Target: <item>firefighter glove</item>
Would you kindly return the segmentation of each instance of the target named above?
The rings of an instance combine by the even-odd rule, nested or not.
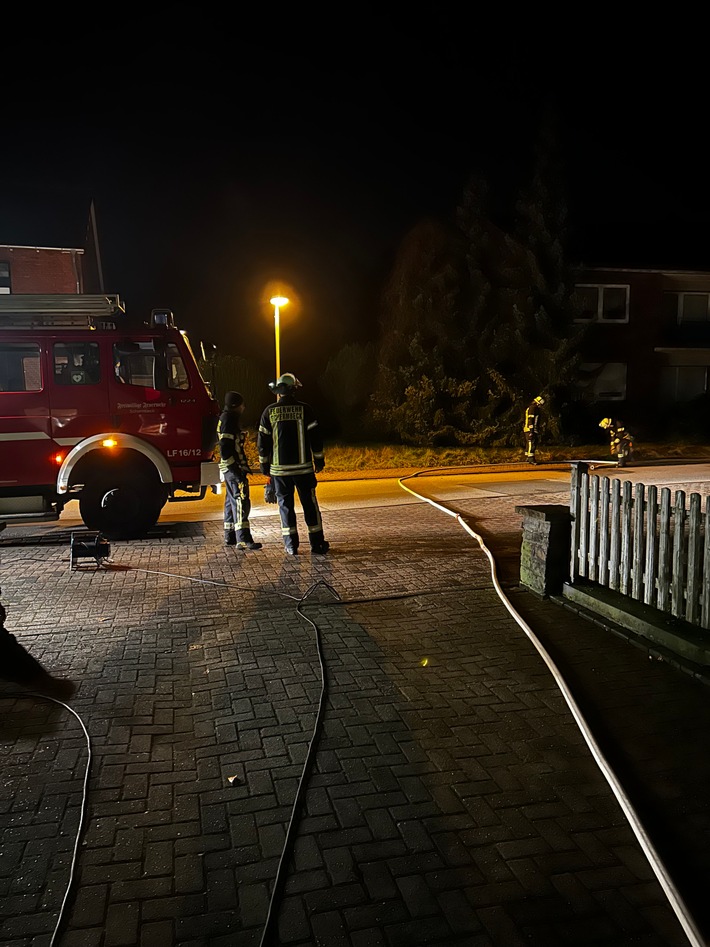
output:
[[[264,497],[265,503],[270,504],[275,504],[277,500],[275,489],[273,483],[270,478],[265,486],[264,491]]]
[[[318,473],[323,470],[325,466],[325,462],[324,458],[314,459],[314,464],[315,472]]]

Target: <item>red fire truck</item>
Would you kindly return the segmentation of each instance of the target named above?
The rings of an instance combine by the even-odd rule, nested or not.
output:
[[[76,500],[85,526],[115,540],[142,537],[157,521],[165,502],[202,499],[208,486],[219,483],[218,466],[214,458],[219,407],[201,375],[186,335],[175,327],[172,311],[152,310],[149,324],[129,326],[123,303],[117,295],[36,295],[0,294],[0,521],[57,519],[67,502]]]

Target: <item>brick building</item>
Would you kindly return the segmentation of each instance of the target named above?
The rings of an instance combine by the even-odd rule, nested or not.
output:
[[[103,281],[93,205],[89,198],[78,200],[73,195],[62,200],[50,200],[45,194],[16,194],[14,204],[5,198],[3,202],[4,213],[0,216],[0,294],[47,294],[104,293]]]
[[[16,246],[0,245],[0,293],[5,294],[73,294],[85,292],[83,269],[84,250],[79,248],[61,248]]]
[[[586,267],[575,270],[575,289],[578,323],[586,325],[582,343],[582,360],[578,382],[579,400],[594,409],[594,415],[617,415],[636,427],[639,435],[658,433],[658,424],[675,425],[685,417],[701,412],[709,395],[710,357],[710,271]]]

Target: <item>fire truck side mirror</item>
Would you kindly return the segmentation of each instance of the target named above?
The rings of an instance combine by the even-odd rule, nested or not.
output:
[[[136,342],[128,339],[119,340],[115,345],[115,348],[118,353],[122,355],[129,355],[140,351],[140,345]]]

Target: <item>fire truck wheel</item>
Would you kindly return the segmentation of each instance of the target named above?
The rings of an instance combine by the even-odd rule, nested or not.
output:
[[[79,502],[81,517],[88,529],[98,530],[109,539],[129,539],[142,537],[157,521],[164,502],[164,492],[156,478],[151,478],[143,473],[124,473],[116,472],[110,478],[106,475],[98,476],[84,487]]]

